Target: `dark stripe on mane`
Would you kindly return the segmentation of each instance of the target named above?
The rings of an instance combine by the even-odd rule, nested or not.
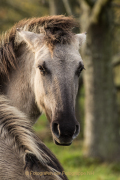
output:
[[[55,45],[55,44],[59,43],[64,44],[69,44],[73,38],[72,39],[73,36],[72,29],[78,25],[72,17],[66,17],[62,15],[59,16],[51,16],[38,18],[34,18],[22,20],[16,24],[7,32],[1,36],[0,43],[0,75],[7,76],[9,76],[9,71],[14,68],[15,70],[16,64],[16,57],[17,59],[15,52],[18,48],[21,43],[22,42],[18,41],[16,32],[16,28],[20,28],[26,30],[24,31],[29,31],[37,33],[44,33],[45,35],[45,42],[50,49],[52,51]]]

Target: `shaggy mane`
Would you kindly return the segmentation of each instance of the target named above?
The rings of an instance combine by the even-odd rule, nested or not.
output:
[[[16,58],[15,49],[16,51],[21,43],[21,42],[18,41],[17,37],[16,28],[19,28],[24,30],[25,31],[29,31],[37,33],[44,33],[45,35],[44,41],[50,49],[52,51],[55,45],[55,44],[59,43],[64,44],[68,44],[72,41],[73,37],[72,29],[78,25],[72,17],[66,17],[62,15],[58,15],[60,16],[52,16],[37,18],[25,19],[20,21],[11,28],[11,29],[1,36],[0,43],[0,75],[5,75],[9,76],[9,72],[11,69],[15,69],[16,65]]]

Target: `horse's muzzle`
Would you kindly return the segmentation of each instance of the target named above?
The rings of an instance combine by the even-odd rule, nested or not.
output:
[[[52,132],[54,141],[56,145],[68,146],[72,144],[72,142],[78,135],[80,131],[80,126],[78,122],[76,121],[70,126],[69,124],[68,126],[64,125],[60,126],[60,124],[56,121],[52,123]]]

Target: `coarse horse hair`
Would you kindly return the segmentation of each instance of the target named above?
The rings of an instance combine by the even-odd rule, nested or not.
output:
[[[50,50],[51,52],[56,44],[59,43],[64,44],[68,44],[72,41],[73,37],[73,34],[71,30],[78,25],[73,17],[66,17],[62,15],[58,15],[60,16],[50,16],[38,18],[27,19],[22,20],[16,24],[7,32],[2,35],[0,41],[0,74],[5,75],[9,75],[9,72],[11,68],[15,69],[17,61],[16,60],[16,56],[15,52],[18,48],[22,42],[20,41],[19,40],[16,34],[16,29],[19,28],[25,31],[28,31],[38,33],[44,33],[45,37],[44,38],[45,43],[46,43]]]

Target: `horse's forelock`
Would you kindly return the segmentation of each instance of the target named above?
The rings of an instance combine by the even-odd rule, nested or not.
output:
[[[25,31],[30,31],[36,33],[41,33],[41,32],[45,34],[44,42],[46,43],[50,50],[51,52],[56,44],[59,43],[64,44],[68,44],[73,40],[72,36],[73,37],[72,29],[77,26],[77,24],[74,18],[70,17],[66,17],[62,15],[58,15],[60,16],[50,16],[38,18],[25,19],[20,21],[11,28],[11,29],[1,36],[0,41],[0,62],[1,66],[0,70],[0,74],[7,76],[9,76],[9,71],[13,68],[15,68],[16,62],[16,55],[15,50],[18,49],[22,42],[18,37],[17,33],[16,32],[16,28],[20,28],[24,30]]]

